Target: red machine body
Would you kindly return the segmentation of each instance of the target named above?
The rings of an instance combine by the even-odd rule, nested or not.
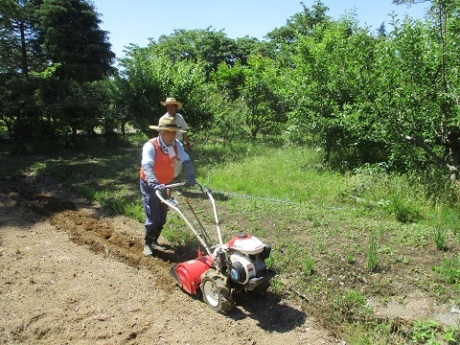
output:
[[[213,264],[213,260],[211,255],[202,256],[202,253],[199,253],[198,258],[181,263],[174,267],[175,275],[180,285],[182,289],[183,289],[190,294],[196,294],[197,289],[199,289],[202,274],[208,270]]]

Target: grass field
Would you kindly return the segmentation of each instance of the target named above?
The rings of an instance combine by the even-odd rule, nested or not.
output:
[[[219,207],[224,215],[226,232],[235,233],[248,232],[267,240],[273,249],[269,262],[279,273],[272,285],[272,290],[280,295],[293,291],[306,301],[305,308],[328,328],[332,329],[351,344],[426,343],[459,344],[458,324],[446,326],[430,319],[415,319],[396,329],[394,318],[378,317],[369,301],[378,301],[381,305],[394,300],[403,300],[412,293],[419,292],[429,297],[433,302],[456,308],[460,306],[460,214],[458,206],[442,201],[450,199],[442,196],[434,198],[423,186],[408,175],[389,174],[378,167],[367,167],[345,174],[334,172],[322,163],[321,152],[307,148],[274,148],[242,144],[225,147],[207,144],[195,146],[192,157],[197,173],[197,180],[211,189],[219,196]],[[128,145],[91,145],[84,149],[56,150],[52,153],[37,153],[13,157],[6,154],[1,155],[0,177],[22,174],[48,174],[60,180],[64,186],[113,211],[143,221],[143,215],[138,188],[138,175],[142,138],[138,138]],[[171,241],[185,241],[173,228],[177,229],[180,220],[172,215],[163,234]]]

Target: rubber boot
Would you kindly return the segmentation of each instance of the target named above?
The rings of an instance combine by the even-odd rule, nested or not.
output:
[[[151,238],[145,238],[145,243],[143,253],[144,256],[151,256],[153,253],[151,245],[153,239]]]
[[[165,250],[165,247],[164,247],[159,244],[157,239],[153,239],[150,246],[151,248],[156,250],[163,251]]]
[[[159,244],[158,241],[158,237],[160,237],[161,231],[164,229],[157,229],[153,232],[152,237],[150,243],[150,248],[154,249],[155,250],[159,250],[161,251],[166,249],[166,248]]]

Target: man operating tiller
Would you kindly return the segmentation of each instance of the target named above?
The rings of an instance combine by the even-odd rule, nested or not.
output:
[[[180,162],[185,173],[187,184],[193,186],[196,182],[194,169],[189,156],[185,151],[181,143],[176,138],[176,132],[181,131],[176,122],[173,118],[161,118],[159,122],[158,126],[149,126],[149,128],[157,130],[159,135],[145,143],[142,150],[142,157],[140,173],[140,188],[142,195],[142,200],[146,216],[145,227],[145,243],[143,253],[144,256],[149,256],[153,254],[152,249],[159,250],[166,249],[157,242],[160,235],[167,218],[168,206],[160,201],[155,191],[166,191],[166,184],[173,182],[176,161]]]

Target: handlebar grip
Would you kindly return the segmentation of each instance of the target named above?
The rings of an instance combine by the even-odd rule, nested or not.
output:
[[[186,182],[182,182],[178,183],[174,183],[165,185],[167,187],[165,188],[171,189],[178,188],[182,187],[186,185]]]

